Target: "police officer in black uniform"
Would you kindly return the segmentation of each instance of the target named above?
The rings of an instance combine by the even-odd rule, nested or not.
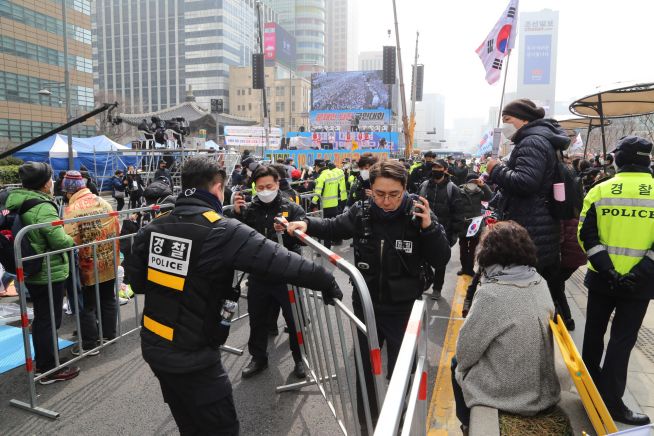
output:
[[[250,327],[248,346],[252,359],[248,366],[242,371],[242,378],[248,378],[268,368],[268,355],[267,350],[270,319],[270,312],[274,315],[275,326],[280,306],[289,331],[289,342],[295,364],[294,376],[305,379],[306,375],[297,338],[286,282],[273,282],[252,273],[249,277],[248,296],[248,308]],[[301,220],[305,218],[304,210],[281,193],[280,188],[278,171],[272,166],[259,166],[252,175],[256,190],[256,195],[247,207],[244,198],[237,194],[234,199],[233,216],[273,241],[278,242],[278,232],[283,232],[283,227],[273,221],[278,216],[293,220]],[[299,240],[283,233],[284,246],[291,251],[301,254]]]
[[[450,248],[445,232],[430,209],[427,200],[421,197],[416,202],[406,191],[408,174],[404,165],[394,160],[384,160],[373,165],[370,170],[372,200],[356,203],[345,213],[330,219],[307,218],[302,222],[289,223],[289,232],[298,229],[320,238],[331,239],[344,239],[353,238],[355,264],[365,279],[373,303],[380,347],[387,343],[389,378],[393,370],[414,302],[420,298],[427,284],[427,268],[446,265],[450,257]],[[380,405],[376,405],[370,360],[363,358],[363,364],[372,417],[376,422]],[[363,320],[363,309],[356,288],[352,296],[354,313]],[[358,411],[361,422],[365,422],[365,418],[358,377],[357,376]],[[368,354],[368,343],[365,335],[359,333],[359,341],[363,356]]]
[[[225,171],[214,161],[194,156],[186,161],[182,170],[182,190],[171,213],[161,215],[140,231],[135,239],[133,253],[126,262],[126,271],[133,289],[137,292],[146,294],[141,333],[142,355],[160,382],[164,400],[169,406],[182,435],[238,435],[239,424],[233,402],[230,382],[222,365],[219,347],[227,339],[230,315],[238,298],[232,289],[234,270],[247,271],[264,280],[289,283],[322,291],[326,304],[343,297],[332,276],[323,268],[276,244],[242,223],[222,216],[223,187],[226,181]]]

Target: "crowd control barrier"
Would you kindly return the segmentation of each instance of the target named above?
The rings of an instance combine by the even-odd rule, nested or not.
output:
[[[97,308],[101,307],[98,279],[98,262],[94,260],[93,271],[95,279],[95,300],[98,322],[99,345],[92,349],[84,349],[81,339],[76,343],[80,348],[80,354],[62,364],[57,344],[58,340],[56,329],[52,329],[52,341],[55,360],[55,367],[43,373],[36,374],[29,337],[30,331],[26,293],[30,289],[26,286],[23,267],[26,262],[33,259],[45,259],[45,269],[48,275],[49,320],[51,325],[55,325],[55,311],[51,278],[51,257],[64,253],[68,253],[71,265],[67,286],[69,301],[74,307],[76,326],[79,338],[81,338],[80,305],[75,291],[79,288],[78,266],[74,260],[74,252],[80,248],[91,247],[93,251],[93,257],[97,260],[97,246],[109,243],[113,243],[114,275],[118,278],[119,256],[118,252],[120,241],[127,240],[133,245],[136,233],[133,233],[75,246],[65,249],[24,257],[21,251],[21,242],[30,231],[53,226],[59,226],[71,223],[91,222],[111,217],[129,216],[136,213],[155,213],[162,210],[172,209],[173,204],[163,204],[101,214],[25,226],[15,237],[14,243],[17,272],[16,280],[19,291],[20,310],[28,388],[28,402],[15,399],[10,400],[10,405],[53,419],[59,417],[59,413],[39,407],[37,403],[36,383],[43,378],[77,361],[91,353],[101,349],[140,329],[141,323],[140,296],[136,293],[132,299],[134,306],[134,322],[132,327],[124,330],[120,307],[117,311],[117,324],[116,337],[105,341],[102,326],[102,313]],[[232,354],[243,355],[243,350],[225,345],[221,349]],[[232,322],[245,318],[249,314],[238,312]],[[119,282],[114,280],[114,293],[118,301]],[[239,287],[244,274],[235,276],[235,282]]]
[[[618,430],[608,410],[595,385],[581,356],[560,315],[557,315],[556,322],[550,319],[550,326],[564,361],[569,371],[592,425],[597,434],[601,436],[617,432]]]
[[[427,328],[428,324],[427,313],[427,307],[424,301],[420,300],[415,302],[409,319],[398,357],[374,434],[376,436],[392,436],[400,434],[404,436],[426,434],[427,404],[427,346],[428,340]],[[407,395],[408,382],[411,381],[411,385]],[[398,431],[402,423],[402,431]]]
[[[366,283],[357,268],[301,231],[296,230],[294,234],[313,252],[328,260],[339,269],[348,275],[360,296],[364,319],[360,319],[340,301],[336,300],[333,309],[323,303],[322,293],[296,287],[290,287],[289,294],[298,341],[302,352],[302,358],[309,376],[305,381],[277,387],[277,393],[300,389],[304,387],[316,385],[343,433],[360,435],[362,428],[367,429],[367,434],[372,434],[377,416],[371,416],[370,402],[375,400],[377,405],[381,405],[385,396],[386,384],[382,369],[382,362],[372,302]],[[363,359],[369,359],[372,370],[373,390],[376,398],[368,398]],[[357,409],[357,378],[361,388],[361,402],[366,422],[360,422]],[[364,335],[368,343],[367,355],[361,353],[359,345],[359,334]],[[286,226],[282,219],[276,218],[277,223]],[[347,327],[351,336],[347,337]],[[350,337],[352,345],[347,345]]]

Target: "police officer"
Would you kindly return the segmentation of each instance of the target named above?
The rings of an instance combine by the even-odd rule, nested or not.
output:
[[[340,168],[332,161],[327,161],[327,166],[328,168],[336,178],[338,183],[339,199],[339,205],[340,211],[344,206],[347,200],[348,190],[345,176],[345,172]]]
[[[248,307],[250,326],[250,336],[248,342],[248,348],[252,358],[250,363],[242,372],[242,378],[249,378],[269,367],[267,350],[270,315],[273,312],[275,328],[280,306],[289,331],[289,342],[295,364],[294,375],[299,378],[306,377],[296,333],[291,306],[288,297],[287,285],[284,281],[277,282],[271,281],[268,277],[251,274],[249,278],[248,297]],[[233,216],[273,241],[278,242],[277,232],[283,232],[283,227],[274,223],[274,218],[280,216],[294,221],[304,219],[305,215],[304,210],[281,193],[279,183],[280,179],[278,170],[272,166],[261,166],[255,170],[252,176],[257,192],[251,203],[247,207],[243,197],[237,194],[234,199]],[[288,235],[283,235],[284,247],[301,255],[299,240]]]
[[[588,288],[587,319],[585,327],[582,356],[614,421],[633,425],[645,425],[651,421],[647,416],[630,410],[621,399],[625,390],[629,358],[648,307],[650,299],[654,298],[654,205],[654,182],[648,169],[652,145],[651,141],[635,136],[627,136],[620,139],[614,152],[618,171],[614,177],[597,185],[590,190],[585,198],[578,231],[579,240],[589,260],[585,283]],[[604,339],[610,316],[615,310],[611,332],[603,363]]]
[[[146,294],[141,333],[142,355],[160,382],[164,400],[169,406],[182,435],[208,434],[238,435],[239,424],[233,402],[230,383],[221,362],[219,346],[226,341],[233,304],[239,298],[232,289],[234,270],[241,270],[277,282],[286,282],[323,291],[327,303],[343,296],[332,277],[325,269],[274,243],[244,224],[222,216],[223,189],[226,182],[226,172],[214,161],[197,156],[186,160],[182,169],[182,190],[171,213],[161,215],[140,231],[135,239],[133,255],[128,258],[126,268],[133,290]]]
[[[426,268],[445,266],[450,259],[450,247],[442,227],[430,211],[428,201],[422,197],[416,202],[406,191],[408,174],[404,166],[396,160],[384,160],[373,165],[370,170],[372,200],[357,202],[345,213],[330,219],[307,218],[302,222],[289,223],[289,231],[299,229],[317,237],[328,239],[342,239],[353,238],[355,264],[363,276],[372,297],[380,347],[386,342],[388,359],[389,377],[393,370],[414,301],[420,299],[426,284]],[[376,421],[379,410],[375,400],[370,359],[363,359],[365,377],[372,415]],[[352,298],[354,313],[363,320],[363,311],[358,291],[354,290]],[[357,377],[358,396],[358,410],[361,421],[365,423],[360,388]],[[364,356],[369,352],[366,336],[359,333],[359,343]]]
[[[316,159],[314,163],[317,176],[315,183],[315,187],[314,191],[316,195],[312,199],[312,207],[317,210],[319,200],[322,202],[323,214],[324,218],[336,217],[339,213],[340,188],[338,176],[327,168],[327,163],[321,159]],[[324,240],[324,245],[329,249],[332,244],[332,239]]]
[[[437,155],[433,152],[429,151],[424,154],[424,161],[419,161],[413,164],[410,169],[410,173],[408,182],[409,192],[417,192],[421,184],[425,181],[431,179],[431,168]]]
[[[370,180],[369,171],[371,166],[376,162],[375,158],[367,156],[362,156],[356,164],[358,170],[356,174],[356,178],[352,182],[348,198],[347,206],[351,207],[355,202],[367,199],[370,192]]]

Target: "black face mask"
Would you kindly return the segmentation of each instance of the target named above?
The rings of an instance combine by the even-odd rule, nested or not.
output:
[[[436,180],[439,180],[443,178],[444,176],[444,171],[432,171],[432,178]]]

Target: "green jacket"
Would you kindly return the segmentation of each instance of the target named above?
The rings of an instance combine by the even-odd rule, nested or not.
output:
[[[37,253],[58,250],[74,246],[73,238],[64,232],[63,226],[47,226],[34,231],[28,232],[27,236],[32,246]],[[27,211],[22,217],[23,226],[59,220],[58,211],[52,204],[44,203],[36,206]],[[7,209],[16,210],[28,199],[39,199],[52,201],[52,197],[42,192],[20,188],[12,191],[8,196],[6,205]],[[66,280],[69,274],[69,265],[67,253],[51,256],[51,281],[56,283]],[[38,274],[26,278],[24,282],[40,285],[48,284],[48,277],[46,265],[46,258],[43,258],[42,269]]]

